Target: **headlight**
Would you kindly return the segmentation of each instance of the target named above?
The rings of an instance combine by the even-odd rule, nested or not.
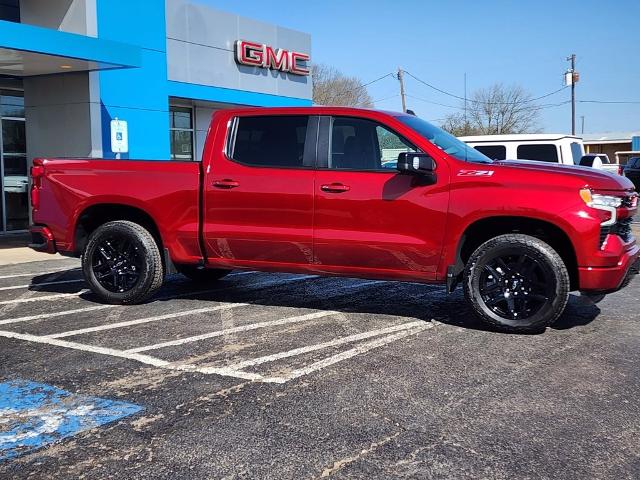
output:
[[[620,197],[608,195],[594,194],[588,189],[582,189],[580,192],[580,196],[587,205],[596,208],[600,206],[617,208],[621,206],[623,199]]]
[[[617,219],[617,208],[621,206],[623,199],[620,197],[608,195],[596,194],[592,193],[590,189],[580,189],[580,196],[587,206],[600,210],[606,211],[610,213],[611,217],[607,220],[601,223],[602,226],[609,226],[615,224]]]

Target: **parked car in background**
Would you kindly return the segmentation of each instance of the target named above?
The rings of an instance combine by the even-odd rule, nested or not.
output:
[[[620,170],[616,164],[612,164],[605,154],[585,154],[582,139],[575,136],[556,134],[519,134],[517,135],[500,135],[468,136],[460,137],[460,139],[494,160],[503,160],[507,159],[540,161],[570,165],[588,166],[599,170],[603,170],[613,173],[621,174]]]
[[[640,157],[630,157],[623,171],[623,175],[632,181],[637,191],[640,191]]]
[[[465,136],[460,139],[492,159],[497,160],[513,159],[542,161],[570,165],[578,165],[585,153],[581,138],[573,136],[558,134],[517,134],[513,135],[499,135]]]
[[[590,167],[616,174],[622,174],[622,166],[616,163],[612,163],[609,158],[607,154],[597,153],[588,153],[581,158],[579,165],[582,166]]]

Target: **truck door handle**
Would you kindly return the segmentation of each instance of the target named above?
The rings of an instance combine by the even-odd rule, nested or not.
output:
[[[333,183],[331,184],[325,184],[320,187],[323,192],[334,193],[341,193],[346,192],[350,190],[350,186],[339,183]]]
[[[223,189],[230,189],[235,188],[239,186],[239,182],[229,179],[225,179],[221,180],[217,180],[213,182],[213,187]]]

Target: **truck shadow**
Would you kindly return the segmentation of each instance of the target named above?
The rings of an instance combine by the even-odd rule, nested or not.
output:
[[[319,278],[289,282],[277,283],[278,278],[286,278],[280,274],[255,273],[246,275],[232,275],[214,283],[198,285],[179,275],[169,276],[159,293],[149,301],[149,305],[158,302],[168,302],[179,296],[183,306],[185,301],[201,302],[205,301],[243,303],[259,307],[280,307],[327,310],[349,313],[406,318],[414,320],[433,321],[466,329],[493,332],[500,332],[477,319],[465,300],[460,288],[452,294],[446,295],[444,287],[438,286],[399,282],[377,282],[369,285],[366,280],[343,278]],[[559,331],[589,324],[600,314],[600,308],[572,295],[564,313],[552,328]],[[45,276],[33,278],[32,291],[52,293],[78,293],[80,298],[88,302],[101,303],[93,293],[84,291],[87,287],[84,282],[34,286],[47,280]],[[71,269],[58,280],[80,279],[82,273],[77,269]],[[255,278],[265,282],[264,288],[256,288]]]

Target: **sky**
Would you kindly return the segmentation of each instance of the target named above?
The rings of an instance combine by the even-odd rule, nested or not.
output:
[[[464,96],[464,78],[466,72],[468,94],[498,82],[508,85],[521,85],[536,98],[562,88],[563,74],[569,66],[566,57],[575,52],[580,81],[576,86],[577,110],[576,115],[577,133],[581,133],[583,115],[585,133],[640,130],[640,0],[569,0],[507,1],[485,0],[467,1],[393,0],[242,0],[198,0],[216,8],[309,33],[312,37],[312,62],[330,65],[350,76],[356,76],[366,83],[401,68],[427,83],[459,96]],[[461,102],[455,98],[437,92],[407,75],[406,86],[408,107],[421,117],[436,123],[449,113],[456,112]],[[544,132],[571,133],[571,105],[566,104],[540,109],[539,129]],[[367,87],[378,109],[401,110],[398,81],[389,76]],[[538,104],[557,104],[571,99],[569,88],[542,100]],[[586,101],[638,102],[634,104],[580,103]]]

